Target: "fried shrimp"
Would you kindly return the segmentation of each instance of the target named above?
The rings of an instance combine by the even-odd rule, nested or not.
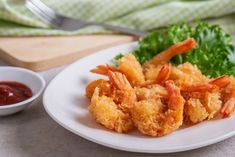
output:
[[[211,119],[215,117],[219,112],[222,106],[221,95],[219,91],[223,88],[227,86],[230,82],[227,76],[224,76],[217,78],[203,84],[193,85],[183,89],[183,95],[186,100],[185,111],[184,111],[186,118],[186,122],[189,123],[197,123],[207,119]]]
[[[163,65],[160,71],[155,80],[155,83],[161,84],[165,82],[169,77],[171,72],[171,64],[169,63],[164,65]]]
[[[188,124],[194,124],[202,121],[206,119],[209,115],[206,110],[206,109],[203,105],[199,99],[194,98],[190,98],[186,101],[184,113],[185,115],[185,119],[184,121]]]
[[[152,99],[163,98],[167,98],[168,96],[167,90],[162,86],[157,84],[152,84],[154,85],[149,85],[146,87],[137,87],[136,86],[135,91],[138,101],[143,100]]]
[[[120,71],[115,67],[107,64],[105,65],[99,65],[95,68],[90,70],[90,72],[98,74],[105,75],[107,76],[108,75],[108,71]]]
[[[95,68],[89,71],[93,73],[109,76],[108,75],[108,71],[116,72],[120,72],[124,74],[126,74],[125,75],[130,83],[133,85],[139,85],[145,82],[144,76],[141,65],[140,64],[137,60],[134,55],[130,54],[125,54],[118,62],[118,66],[117,68],[113,66],[107,64],[105,65],[100,65]]]
[[[186,62],[186,63],[181,64],[176,67],[172,67],[171,73],[169,79],[173,79],[177,86],[180,86],[178,87],[182,88],[193,85],[194,84],[204,83],[209,81],[209,78],[203,75],[199,69],[195,66],[190,63]]]
[[[99,123],[105,126],[106,128],[114,130],[117,132],[126,132],[132,129],[133,125],[129,112],[136,100],[136,95],[133,88],[132,87],[127,79],[123,73],[117,72],[108,71],[107,74],[112,87],[112,91],[109,92],[113,93],[109,96],[106,96],[105,93],[100,93],[100,84],[95,88],[94,93],[91,98],[91,103],[89,107],[90,112],[96,120]],[[99,83],[100,81],[95,81]],[[101,81],[102,84],[104,82],[102,81]],[[92,84],[89,85],[92,86]]]
[[[134,127],[133,123],[130,117],[130,114],[126,113],[125,113],[120,109],[118,107],[115,103],[112,98],[105,96],[99,96],[99,89],[98,86],[95,90],[93,95],[91,99],[91,103],[88,109],[97,122],[101,124],[107,128],[115,131],[120,133],[125,132],[127,132],[133,129]]]
[[[115,96],[113,97],[114,101],[118,103],[119,106],[123,111],[128,112],[133,106],[133,105],[137,99],[136,94],[134,90],[129,82],[125,76],[125,75],[119,72],[115,72],[109,71],[108,74],[110,80],[112,84],[116,87],[114,90],[114,94]]]
[[[117,67],[109,65],[99,65],[90,71],[93,73],[104,75],[107,80],[103,79],[98,79],[89,83],[86,88],[86,97],[92,100],[88,108],[91,114],[97,122],[107,128],[120,133],[124,133],[136,128],[142,133],[146,135],[157,137],[166,135],[178,129],[183,123],[193,125],[216,117],[221,114],[224,118],[231,116],[235,110],[235,77],[226,75],[214,79],[204,75],[197,66],[188,62],[178,65],[171,65],[168,61],[176,55],[185,53],[196,47],[196,43],[193,38],[189,38],[173,45],[164,51],[158,54],[141,66],[133,54],[127,54],[117,61]]]
[[[223,117],[226,117],[224,118],[231,116],[232,112],[233,113],[235,109],[235,98],[233,97],[229,99],[223,106],[221,110],[221,115],[222,113]]]
[[[104,95],[109,96],[111,95],[113,90],[112,91],[112,87],[111,84],[107,81],[103,79],[98,79],[96,80],[95,80],[89,83],[86,88],[86,96],[89,98],[91,98],[93,94],[96,87],[99,87],[100,91],[101,94]]]
[[[193,38],[189,38],[181,42],[179,42],[173,45],[164,51],[160,53],[154,57],[149,61],[145,64],[147,65],[148,64],[152,64],[156,66],[163,64],[167,62],[173,57],[176,55],[180,54],[185,53],[196,47],[196,42]]]
[[[198,84],[192,85],[182,89],[183,90],[189,92],[206,92],[204,91],[212,92],[213,90],[223,88],[227,86],[230,82],[228,77],[226,76],[222,76],[220,77],[210,81],[207,83],[202,84]]]
[[[235,78],[232,76],[229,77],[230,83],[230,84],[223,89],[225,90],[222,90],[222,95],[224,96],[222,96],[224,104],[221,110],[221,113],[225,118],[231,116],[232,114],[235,110]]]
[[[140,64],[137,60],[133,54],[125,54],[118,62],[118,68],[122,73],[126,75],[127,79],[129,80],[132,85],[139,85],[145,82],[144,77],[144,76],[141,65]]]
[[[144,83],[140,85],[143,87],[153,84],[164,84],[165,81],[168,80],[170,75],[172,66],[171,65],[170,63],[166,63],[168,64],[164,64],[163,66],[157,66],[162,68],[158,71],[160,72],[157,72],[157,75],[155,74],[157,76],[153,77],[151,75],[150,79],[146,79],[148,80]],[[149,74],[150,73],[146,74],[149,75]],[[149,70],[148,72],[150,72]]]
[[[185,122],[188,124],[193,124],[198,123],[202,121],[207,119],[211,119],[215,117],[220,111],[222,104],[221,97],[219,92],[210,92],[204,91],[206,92],[200,92],[184,93],[183,91],[183,95],[186,101],[184,113],[185,115]]]
[[[220,92],[215,92],[209,93],[211,92],[206,92],[204,97],[203,104],[208,114],[208,115],[207,119],[211,119],[213,118],[219,113],[222,106],[221,96]]]
[[[156,78],[156,77],[159,73],[162,67],[162,65],[156,66],[150,64],[147,66],[143,67],[143,69],[146,82],[147,81],[153,82]]]
[[[162,102],[160,98],[156,99],[151,99],[139,101],[140,102],[135,103],[132,112],[132,118],[135,125],[139,130],[141,132],[144,134],[152,136],[162,136],[168,134],[177,129],[181,126],[183,122],[183,118],[184,100],[180,93],[180,89],[174,85],[174,82],[170,80],[166,82],[166,88],[168,92],[169,95],[167,103]]]
[[[144,64],[143,69],[146,80],[153,80],[156,78],[156,74],[160,72],[161,68],[161,64],[162,65],[166,63],[173,57],[176,55],[180,54],[185,53],[196,47],[196,43],[194,39],[193,38],[189,38],[181,42],[175,44],[170,47],[164,51],[155,56],[149,61]]]

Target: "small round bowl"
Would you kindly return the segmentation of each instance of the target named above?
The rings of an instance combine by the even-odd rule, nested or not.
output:
[[[2,66],[4,67],[0,67],[0,81],[14,81],[25,84],[26,85],[32,90],[33,96],[30,98],[18,103],[2,106],[0,106],[0,116],[4,116],[8,115],[13,114],[20,111],[24,109],[38,97],[39,97],[43,90],[46,84],[44,79],[38,74],[32,71],[22,68],[13,67],[7,66]]]

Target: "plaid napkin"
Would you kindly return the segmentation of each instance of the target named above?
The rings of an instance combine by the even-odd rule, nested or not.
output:
[[[150,30],[159,28],[183,21],[189,22],[201,19],[205,19],[210,23],[220,24],[228,33],[235,34],[235,0],[181,0],[183,1],[175,0],[97,0],[72,0],[68,1],[54,0],[41,0],[46,4],[58,12],[64,15],[75,18],[90,21],[104,22],[119,26],[127,27],[142,30]],[[25,6],[25,1],[21,0],[0,0],[0,36],[38,36],[61,35],[76,35],[81,34],[104,33],[111,32],[97,26],[90,26],[77,31],[70,32],[66,31],[52,29],[49,25],[44,23],[27,9]]]

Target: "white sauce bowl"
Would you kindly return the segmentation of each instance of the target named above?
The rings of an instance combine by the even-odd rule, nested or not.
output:
[[[0,116],[4,116],[8,115],[13,114],[20,111],[24,109],[37,98],[38,98],[43,91],[44,88],[46,84],[44,79],[38,74],[32,71],[22,68],[13,67],[7,66],[2,66],[4,67],[0,67],[0,81],[13,81],[25,84],[26,85],[32,90],[33,96],[30,98],[18,103],[8,105],[0,106]]]

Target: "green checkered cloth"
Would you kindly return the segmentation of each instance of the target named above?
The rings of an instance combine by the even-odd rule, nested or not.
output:
[[[59,13],[74,18],[88,21],[105,22],[110,24],[142,30],[151,30],[164,27],[176,23],[184,21],[185,22],[190,22],[201,19],[208,21],[210,23],[219,24],[229,33],[235,34],[235,0],[180,0],[124,0],[71,0],[67,1],[63,0],[41,0],[46,4]],[[51,28],[50,25],[44,23],[26,8],[24,0],[0,0],[0,36],[40,36],[63,35],[76,35],[83,34],[106,33],[114,33],[97,26],[89,26],[77,31],[64,31]]]

